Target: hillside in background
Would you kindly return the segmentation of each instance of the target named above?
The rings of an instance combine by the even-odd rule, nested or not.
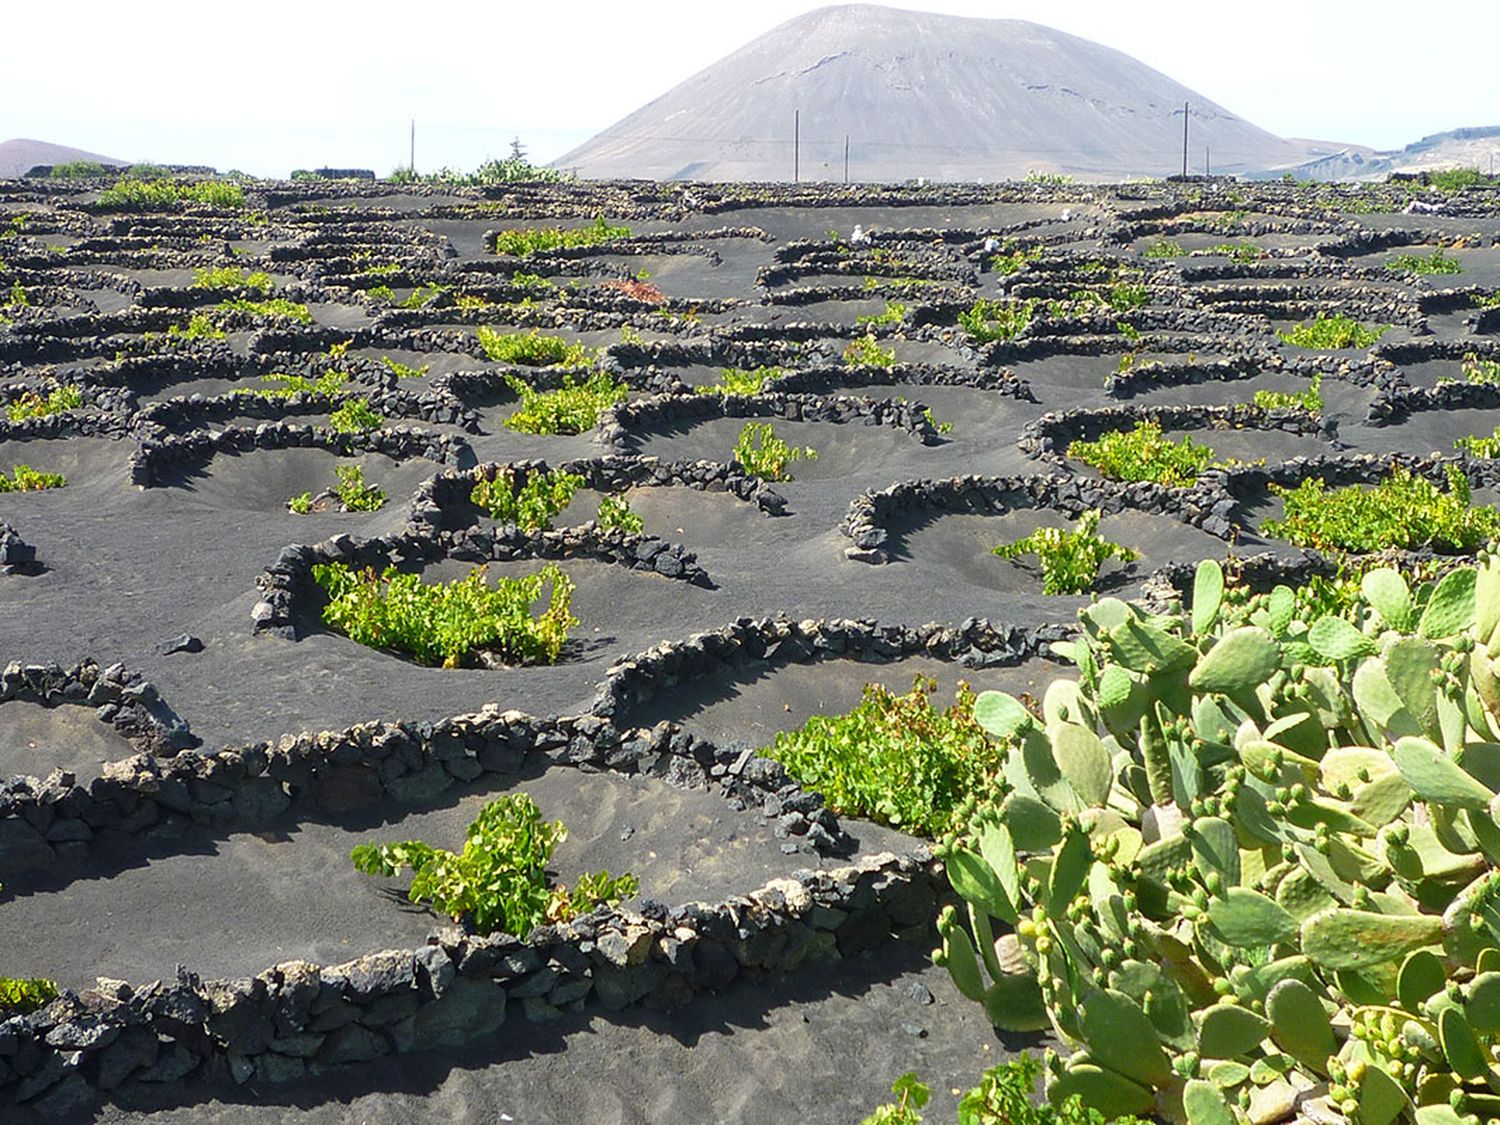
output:
[[[41,165],[53,165],[76,161],[94,161],[102,164],[125,165],[129,162],[68,146],[30,139],[20,138],[0,142],[0,178],[15,178],[23,175],[32,168]]]
[[[1392,172],[1407,173],[1464,167],[1492,173],[1500,161],[1500,126],[1461,128],[1427,136],[1399,150],[1382,151],[1351,145],[1291,169],[1298,178],[1325,180],[1380,180]]]
[[[1097,180],[1181,172],[1184,103],[1190,103],[1190,151],[1193,171],[1202,171],[1206,154],[1216,172],[1249,172],[1289,166],[1344,150],[1345,146],[1285,141],[1119,51],[1026,21],[973,19],[865,5],[825,7],[785,23],[685,81],[557,160],[584,177],[725,180],[790,180],[793,176],[793,117],[801,110],[800,175],[807,180],[842,180],[847,135],[849,177],[855,181],[982,180],[1023,177],[1033,171],[1064,173]]]

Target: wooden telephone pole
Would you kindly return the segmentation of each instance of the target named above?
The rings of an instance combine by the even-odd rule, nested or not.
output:
[[[794,114],[794,183],[800,182],[800,109],[795,109]]]
[[[1186,179],[1189,172],[1189,119],[1190,103],[1185,102],[1184,110],[1183,150],[1182,163],[1182,178]]]

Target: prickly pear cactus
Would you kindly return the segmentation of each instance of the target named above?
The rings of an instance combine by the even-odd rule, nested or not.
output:
[[[1040,718],[1010,697],[988,691],[976,700],[976,718],[1009,747],[998,789],[942,847],[951,883],[964,903],[940,916],[938,960],[1002,1030],[1050,1029],[1072,1052],[1048,1056],[1049,1098],[1076,1095],[1106,1115],[1151,1114],[1191,1125],[1265,1123],[1296,1118],[1431,1125],[1500,1120],[1500,563],[1487,553],[1437,580],[1413,582],[1393,568],[1373,569],[1332,598],[1284,588],[1254,596],[1228,582],[1215,562],[1200,567],[1190,613],[1155,614],[1107,597],[1083,610],[1081,637],[1057,646],[1079,673],[1048,688]]]

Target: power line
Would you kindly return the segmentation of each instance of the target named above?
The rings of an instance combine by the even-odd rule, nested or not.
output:
[[[894,149],[931,152],[976,153],[987,155],[1072,155],[1085,156],[1108,155],[1146,155],[1159,154],[1167,147],[1120,148],[1116,147],[1095,149],[1076,147],[1033,146],[1017,147],[994,147],[982,145],[948,145],[893,141],[866,140],[861,138],[862,148]],[[693,137],[667,134],[642,134],[600,134],[607,143],[643,140],[710,146],[760,146],[784,151],[793,144],[785,139],[761,138]],[[802,147],[826,145],[838,152],[843,142],[843,137],[811,138],[800,137]],[[1240,149],[1220,148],[1220,156],[1260,157],[1265,155],[1266,149]]]

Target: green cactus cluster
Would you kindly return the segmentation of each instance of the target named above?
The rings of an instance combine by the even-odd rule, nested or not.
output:
[[[1338,612],[1314,616],[1288,586],[1255,596],[1229,583],[1212,560],[1198,567],[1190,607],[1156,615],[1111,598],[1082,610],[1080,637],[1056,646],[1079,672],[1048,687],[1038,716],[1009,695],[984,691],[974,702],[978,723],[1007,744],[1000,782],[940,849],[960,904],[941,913],[936,959],[1003,1031],[1050,1030],[1067,1050],[1047,1057],[1047,1096],[1057,1104],[1076,1094],[1097,1111],[1205,1125],[1308,1119],[1446,1125],[1500,1117],[1500,558],[1482,551],[1475,564],[1414,581],[1392,566],[1368,570]]]

